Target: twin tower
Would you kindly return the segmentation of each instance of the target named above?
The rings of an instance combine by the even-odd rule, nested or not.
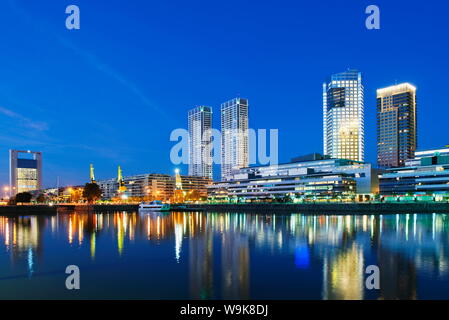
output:
[[[249,163],[249,155],[248,146],[249,142],[248,129],[248,99],[236,98],[221,104],[221,174],[222,180],[226,180],[226,177],[231,174],[232,169],[247,167]],[[189,147],[189,175],[213,178],[212,155],[212,107],[200,106],[193,109],[188,112]]]

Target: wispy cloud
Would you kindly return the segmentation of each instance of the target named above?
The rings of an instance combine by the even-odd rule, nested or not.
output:
[[[142,102],[144,106],[148,107],[159,113],[163,117],[168,120],[170,117],[163,109],[159,107],[140,89],[138,85],[110,66],[102,62],[100,58],[85,50],[80,48],[70,41],[64,38],[59,34],[47,28],[41,23],[37,23],[34,21],[41,21],[38,19],[34,19],[28,15],[25,11],[20,8],[14,0],[9,0],[8,2],[11,9],[19,16],[29,23],[32,23],[35,30],[38,30],[46,35],[46,36],[51,35],[58,40],[60,44],[68,49],[72,50],[75,54],[79,56],[87,63],[98,71],[108,76],[128,90],[133,94]]]
[[[24,116],[9,109],[0,106],[0,113],[6,116],[19,121],[22,126],[39,131],[44,131],[48,130],[48,124],[44,122],[36,121],[34,121]]]
[[[151,108],[162,116],[168,119],[168,115],[160,108],[155,105],[138,87],[135,83],[129,80],[124,76],[115,70],[111,67],[101,62],[96,56],[85,50],[83,50],[78,47],[71,42],[61,37],[57,37],[60,43],[67,48],[71,50],[82,58],[99,71],[106,75],[110,77],[122,85],[140,99],[144,105]]]

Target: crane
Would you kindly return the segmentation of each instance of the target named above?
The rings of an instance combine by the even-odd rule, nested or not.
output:
[[[123,178],[121,166],[119,164],[118,169],[118,176],[117,180],[118,184],[118,191],[119,193],[123,193],[127,190]]]
[[[94,169],[93,164],[90,164],[90,182],[92,183],[96,183],[94,172]]]

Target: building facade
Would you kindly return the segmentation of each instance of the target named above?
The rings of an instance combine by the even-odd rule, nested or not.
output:
[[[441,148],[443,149],[428,150],[417,152],[415,158],[410,160],[405,160],[405,167],[387,169],[386,172],[379,176],[380,182],[380,193],[382,197],[388,201],[408,201],[431,200],[449,200],[449,148]]]
[[[236,98],[221,104],[221,132],[222,136],[221,157],[221,174],[222,180],[226,180],[233,170],[249,166],[249,148],[248,121],[248,99]]]
[[[146,200],[151,200],[170,201],[174,196],[176,185],[175,177],[163,174],[143,174],[125,177],[124,176],[123,181],[127,191],[123,192],[127,199],[139,201]],[[180,176],[182,183],[182,190],[186,192],[186,196],[190,192],[196,191],[200,196],[205,197],[207,196],[207,191],[206,186],[212,183],[212,179],[206,177],[190,176]],[[119,196],[119,184],[117,179],[110,179],[99,181],[97,183],[102,191],[102,198],[105,200],[111,200]]]
[[[212,166],[212,108],[204,106],[200,106],[193,109],[188,112],[189,147],[189,175],[194,176],[207,177],[212,179],[213,175]]]
[[[139,175],[130,176],[122,178],[126,190],[123,194],[128,198],[142,200],[146,198],[152,198],[156,200],[167,201],[172,197],[175,184],[173,179],[170,175],[158,174],[143,174]],[[109,180],[97,181],[102,191],[102,198],[106,200],[110,200],[119,196],[119,184],[117,179],[107,179]]]
[[[194,191],[198,192],[198,196],[202,197],[203,198],[207,198],[207,186],[211,185],[212,183],[212,179],[208,177],[189,176],[185,176],[181,175],[182,190],[186,192],[187,194]]]
[[[378,192],[377,171],[371,167],[371,164],[345,159],[332,159],[314,154],[312,160],[308,160],[308,157],[299,157],[297,161],[284,164],[243,168],[235,171],[229,176],[229,180],[215,183],[209,187],[209,198],[213,200],[223,199],[228,200],[237,199],[245,201],[251,201],[264,200],[289,196],[298,200],[337,199],[366,199]]]
[[[402,167],[408,159],[413,159],[417,146],[417,110],[416,87],[408,83],[400,84],[377,90],[377,161],[380,168]]]
[[[42,189],[42,153],[38,152],[14,150],[10,150],[10,188],[11,196],[14,196],[19,193],[33,191]]]
[[[332,75],[328,81],[323,84],[323,131],[324,153],[332,158],[347,159],[358,161],[364,161],[364,90],[361,73],[355,70],[349,70],[345,72]]]

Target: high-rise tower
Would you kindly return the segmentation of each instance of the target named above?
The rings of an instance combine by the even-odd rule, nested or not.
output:
[[[404,83],[395,85],[377,90],[377,159],[379,167],[386,168],[404,166],[406,160],[414,158],[417,145],[417,110],[416,87],[408,83]]]
[[[189,176],[198,176],[207,177],[212,179],[213,175],[212,166],[212,108],[204,106],[200,106],[193,109],[188,112],[189,145]]]
[[[336,158],[343,158],[358,161],[364,161],[364,88],[362,82],[362,76],[360,72],[356,70],[349,70],[345,72],[332,75],[328,81],[323,84],[323,130],[324,154]]]
[[[221,172],[222,180],[226,180],[228,175],[233,171],[231,170],[249,166],[249,153],[248,146],[249,142],[248,127],[248,99],[236,98],[221,104],[221,133],[222,137],[221,156]]]

